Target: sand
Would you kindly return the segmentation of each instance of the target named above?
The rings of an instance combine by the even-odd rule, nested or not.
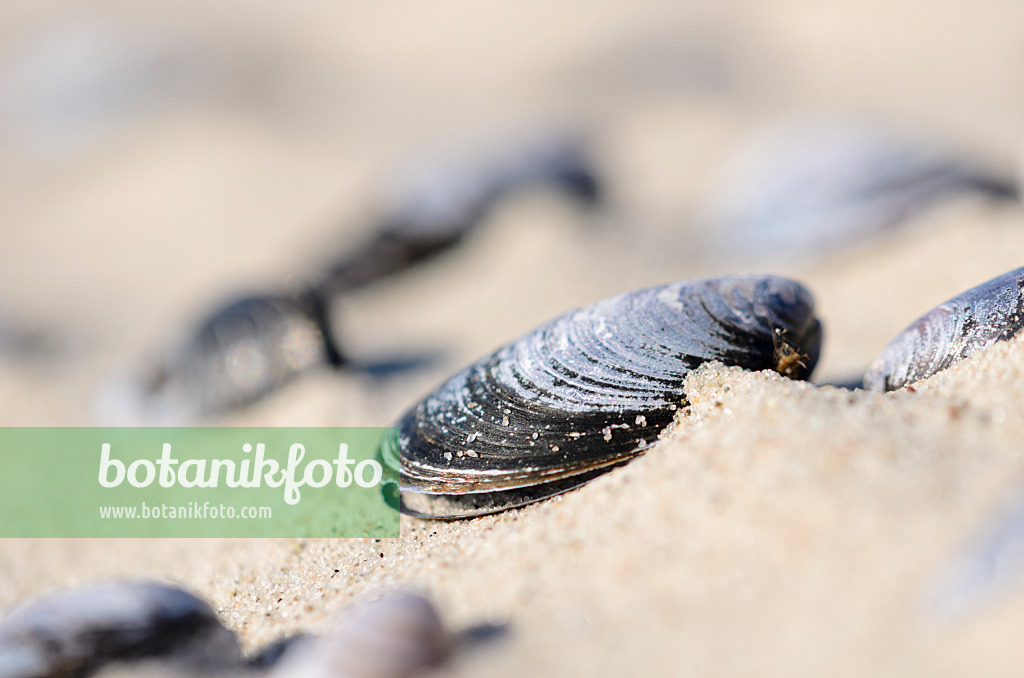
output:
[[[871,114],[918,126],[996,165],[1013,166],[1022,134],[1020,71],[1024,9],[998,2],[722,3],[717,4],[448,2],[250,8],[249,3],[181,3],[151,9],[113,1],[88,7],[57,2],[2,10],[0,64],[49,23],[83,15],[154,27],[211,50],[209,77],[156,108],[45,149],[6,117],[0,165],[0,310],[23,323],[51,328],[63,346],[55,356],[0,362],[0,422],[6,425],[89,425],[106,421],[99,394],[109,378],[150,358],[207,309],[243,290],[276,288],[358,241],[377,190],[409,154],[449,136],[545,121],[579,124],[591,132],[612,193],[606,210],[590,214],[547,196],[528,196],[503,206],[460,250],[339,303],[339,331],[348,350],[367,359],[436,354],[433,365],[383,380],[352,373],[316,373],[251,408],[207,423],[258,425],[384,425],[456,369],[558,313],[621,291],[675,279],[730,272],[769,272],[793,276],[814,291],[826,346],[812,384],[709,365],[686,381],[689,410],[647,455],[574,492],[520,510],[453,524],[404,519],[398,540],[25,540],[0,543],[0,606],[51,590],[119,576],[156,578],[181,584],[208,599],[249,649],[293,631],[321,629],[351,603],[405,585],[429,592],[453,629],[483,622],[508,622],[506,638],[456,658],[446,675],[1017,675],[1024,615],[1023,563],[1011,555],[991,587],[954,583],[992,525],[1018,502],[1024,482],[1024,341],[1008,341],[908,390],[882,396],[824,386],[858,376],[882,347],[916,316],[961,291],[1022,264],[1024,211],[968,198],[949,203],[882,238],[817,258],[747,261],[712,258],[693,246],[692,218],[726,157],[763,125],[797,114]]]

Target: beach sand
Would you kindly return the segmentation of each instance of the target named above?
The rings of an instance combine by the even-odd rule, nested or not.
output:
[[[146,9],[124,2],[97,4],[74,13],[152,25],[211,48],[217,76],[158,109],[53,149],[26,145],[27,133],[8,119],[0,168],[0,309],[27,325],[51,328],[62,348],[46,359],[5,358],[0,365],[0,421],[5,425],[90,425],[103,423],[102,386],[188,330],[191,321],[234,294],[303,278],[331,252],[357,244],[375,192],[413,150],[454,135],[544,120],[588,129],[611,190],[608,208],[593,214],[539,194],[505,204],[458,251],[337,303],[343,346],[368,360],[436,353],[433,365],[383,379],[345,372],[312,374],[249,409],[204,423],[239,425],[385,425],[455,370],[556,314],[621,291],[677,279],[736,272],[784,274],[812,290],[825,330],[825,348],[811,384],[709,364],[686,381],[687,410],[648,454],[574,492],[518,510],[453,524],[404,519],[398,540],[8,540],[0,545],[0,606],[58,589],[123,575],[173,581],[208,599],[249,650],[289,632],[324,629],[347,605],[403,586],[430,593],[453,630],[484,622],[508,623],[507,636],[458,657],[440,675],[1016,675],[1024,658],[1024,558],[1011,545],[998,562],[976,555],[999,518],[1020,504],[1024,480],[1024,340],[1005,342],[907,390],[881,396],[824,385],[856,379],[883,346],[918,315],[961,291],[1022,264],[1024,210],[967,198],[944,204],[889,235],[820,258],[738,261],[700,251],[691,220],[725,159],[763,125],[798,114],[868,114],[918,126],[996,166],[1012,167],[1024,134],[1024,8],[996,2],[741,3],[678,6],[674,3],[463,3],[449,2],[250,8],[248,3],[186,3]],[[71,15],[68,4],[0,10],[7,50]]]

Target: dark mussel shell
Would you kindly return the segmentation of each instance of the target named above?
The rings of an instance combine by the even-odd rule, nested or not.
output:
[[[892,391],[933,375],[1001,340],[1013,338],[1024,326],[1024,266],[992,279],[945,302],[917,319],[886,346],[869,368],[864,379],[864,389],[877,391]]]
[[[474,231],[501,202],[521,192],[539,189],[558,191],[589,207],[598,204],[602,191],[601,181],[583,139],[579,135],[549,134],[500,143],[498,148],[476,148],[455,156],[434,158],[394,186],[382,202],[370,240],[347,250],[314,276],[307,289],[234,299],[209,315],[145,377],[117,385],[105,394],[104,415],[117,421],[177,424],[247,406],[282,387],[305,371],[325,366],[373,371],[378,365],[354,365],[344,359],[332,333],[332,307],[343,295],[403,271],[458,245],[465,236]],[[408,361],[398,367],[414,365]]]
[[[168,585],[142,581],[118,581],[73,591],[54,593],[6,615],[0,622],[0,676],[7,678],[60,678],[88,676],[110,664],[121,662],[159,661],[185,669],[202,669],[207,673],[240,668],[241,652],[233,633],[222,626],[212,608],[188,592]]]
[[[814,366],[820,349],[821,325],[814,316],[812,296],[799,284],[782,278],[746,276],[682,281],[616,296],[560,316],[461,371],[405,414],[397,424],[397,433],[383,442],[382,456],[388,469],[397,470],[404,512],[432,518],[457,518],[496,512],[569,490],[644,452],[672,420],[676,409],[686,404],[682,398],[683,378],[706,361],[715,360],[753,370],[773,369],[795,378],[806,378]]]
[[[312,292],[244,297],[232,301],[210,314],[193,332],[166,354],[158,366],[142,378],[120,386],[108,404],[117,418],[167,424],[179,424],[201,417],[226,412],[254,402],[285,385],[303,372],[327,365],[341,365],[344,360],[337,348],[326,313],[326,304]]]
[[[501,202],[522,192],[540,189],[556,191],[590,207],[599,204],[603,190],[599,172],[582,137],[574,134],[546,134],[534,137],[506,140],[497,148],[466,148],[463,152],[431,157],[411,170],[393,185],[382,199],[374,235],[369,241],[340,257],[325,270],[313,287],[326,298],[365,286],[453,248],[479,227]]]

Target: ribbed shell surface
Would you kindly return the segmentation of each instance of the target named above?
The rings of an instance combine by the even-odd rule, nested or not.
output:
[[[1013,337],[1024,327],[1024,268],[1018,268],[969,290],[947,301],[916,320],[887,345],[869,368],[864,379],[864,387],[869,390],[891,391],[928,377],[986,348],[995,342]]]
[[[482,493],[534,486],[589,472],[621,463],[649,447],[683,404],[682,387],[685,376],[705,361],[716,360],[754,370],[777,368],[781,346],[803,356],[794,376],[805,377],[816,361],[820,344],[820,325],[814,317],[812,296],[799,284],[780,278],[744,276],[678,282],[620,295],[562,315],[464,369],[406,413],[399,422],[397,439],[384,446],[383,456],[390,467],[399,467],[402,491],[433,494]]]

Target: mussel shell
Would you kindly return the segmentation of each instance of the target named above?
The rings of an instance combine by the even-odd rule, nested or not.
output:
[[[814,316],[812,296],[796,282],[774,277],[736,276],[677,282],[617,296],[560,316],[461,371],[406,413],[397,424],[397,433],[381,446],[385,465],[398,471],[404,511],[431,517],[462,517],[496,511],[564,492],[645,451],[672,420],[676,409],[684,405],[682,387],[685,376],[706,361],[716,360],[754,370],[777,369],[799,379],[808,376],[818,357],[822,327]]]
[[[531,139],[503,139],[499,149],[469,149],[469,153],[433,159],[392,187],[376,219],[374,234],[368,241],[332,261],[301,290],[244,297],[230,301],[207,316],[145,376],[116,382],[102,394],[101,416],[116,423],[179,425],[244,407],[276,391],[306,371],[323,366],[354,366],[345,359],[332,334],[331,304],[342,295],[409,268],[456,246],[462,238],[479,226],[501,201],[518,193],[540,188],[557,190],[589,206],[601,200],[601,182],[580,135],[550,134]]]
[[[357,605],[323,636],[302,638],[286,650],[271,674],[271,678],[330,678],[340,676],[351,678],[405,678],[422,674],[429,669],[439,667],[448,657],[454,640],[445,628],[437,609],[428,597],[418,592],[399,590],[376,600]]]
[[[992,279],[945,302],[917,319],[886,346],[869,368],[864,379],[864,389],[877,391],[892,391],[933,375],[1001,340],[1012,338],[1024,327],[1024,266]]]
[[[916,132],[862,120],[808,119],[777,126],[758,136],[724,173],[723,181],[699,219],[719,250],[732,256],[773,254],[782,255],[820,253],[867,239],[905,223],[923,211],[947,199],[970,193],[1001,199],[1018,199],[1018,190],[1013,176],[1004,174]]]
[[[470,147],[458,153],[429,158],[413,166],[403,178],[396,180],[382,199],[373,237],[361,246],[340,257],[325,269],[314,286],[321,296],[327,298],[369,285],[384,277],[398,273],[454,247],[482,224],[493,210],[506,199],[523,192],[539,189],[557,191],[587,206],[597,205],[602,195],[602,180],[581,136],[570,134],[545,134],[530,138],[503,138],[497,148]]]
[[[241,651],[233,633],[221,625],[215,612],[203,601],[183,590],[164,584],[140,581],[119,581],[72,591],[54,593],[7,614],[0,621],[0,675],[4,678],[61,678],[71,676],[86,676],[111,663],[157,660],[184,668],[201,668],[208,672],[241,667]]]
[[[382,221],[391,232],[400,232],[408,237],[437,237],[461,235],[474,226],[497,202],[525,189],[542,188],[561,190],[586,203],[595,203],[601,196],[601,181],[583,136],[575,133],[548,131],[498,137],[433,154],[409,165],[403,177],[391,184],[381,199]]]
[[[255,402],[280,388],[308,370],[344,362],[333,337],[326,303],[312,292],[256,295],[235,299],[212,312],[192,329],[149,373],[119,385],[107,398],[108,417],[123,421],[181,425],[206,416],[224,413]]]

